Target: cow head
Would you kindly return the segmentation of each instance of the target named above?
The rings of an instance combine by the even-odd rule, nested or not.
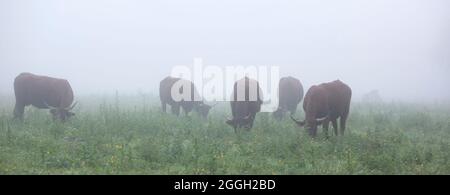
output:
[[[238,118],[228,119],[226,122],[227,124],[231,126],[235,129],[243,127],[242,128],[250,129],[251,127],[252,129],[254,118],[249,115],[243,118]]]
[[[280,108],[279,108],[274,112],[272,113],[273,117],[278,120],[280,120],[284,117],[285,111],[284,109]]]
[[[204,118],[208,118],[206,117],[208,116],[210,109],[213,107],[206,104],[202,103],[199,104],[199,105],[195,107],[196,111]]]
[[[300,127],[304,127],[305,125],[307,129],[309,134],[313,137],[317,136],[316,135],[317,130],[317,126],[322,124],[322,123],[328,119],[328,117],[326,117],[318,119],[314,118],[309,120],[300,121],[295,119],[294,118],[291,114],[291,119]]]
[[[72,106],[65,108],[61,108],[49,106],[49,105],[45,103],[48,108],[50,109],[50,112],[55,120],[58,119],[64,122],[65,121],[71,117],[75,115],[76,114],[70,111],[77,105],[77,102],[75,102]]]

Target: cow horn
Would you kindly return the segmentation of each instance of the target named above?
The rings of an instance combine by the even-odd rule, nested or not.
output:
[[[328,119],[328,117],[324,117],[322,118],[316,119],[317,124],[318,123],[321,123]]]
[[[43,102],[48,109],[58,109],[55,107],[51,106],[46,103],[48,102],[43,101],[45,102]]]
[[[227,118],[226,123],[230,125],[233,125],[234,121],[234,119]]]
[[[290,115],[290,117],[296,124],[300,126],[304,126],[305,124],[305,122],[303,121],[299,121],[294,118],[293,115]]]
[[[69,108],[68,109],[68,110],[72,110],[78,103],[78,102],[73,103],[75,104],[71,104],[73,105]]]

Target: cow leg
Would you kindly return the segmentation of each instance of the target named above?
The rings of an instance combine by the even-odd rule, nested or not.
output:
[[[50,112],[52,115],[53,122],[54,121],[59,121],[57,120],[61,119],[62,122],[63,120],[57,115],[59,114],[55,111],[50,110]]]
[[[252,129],[253,127],[256,116],[256,113],[251,115],[251,120],[249,126],[250,128],[248,130]]]
[[[329,124],[329,120],[328,119],[323,122],[323,127],[325,135],[328,139],[329,135],[328,134]]]
[[[162,110],[165,114],[166,112],[166,107],[167,109],[166,104],[165,102],[161,102],[162,108]]]
[[[16,103],[14,110],[14,119],[18,119],[22,121],[23,119],[24,112],[25,106],[20,104],[18,104]]]
[[[344,133],[346,126],[347,115],[343,115],[345,116],[341,116],[340,119],[340,129],[341,135],[344,135]]]
[[[333,119],[332,122],[334,132],[335,136],[338,136],[338,132],[337,119]]]
[[[250,129],[252,129],[254,122],[255,121],[251,121],[247,130],[250,131]]]
[[[190,111],[191,111],[186,105],[182,105],[184,106],[181,106],[181,108],[183,111],[185,117],[187,117]]]
[[[279,119],[280,121],[283,120],[284,117],[286,113],[287,112],[281,109],[280,112],[280,116],[279,114],[280,118]]]
[[[176,115],[179,116],[180,114],[180,106],[176,106],[175,109]]]
[[[172,114],[177,115],[175,116],[179,116],[180,110],[180,105],[176,104],[172,105],[171,108]]]
[[[308,131],[310,136],[313,138],[316,138],[317,132],[317,128],[310,128]]]

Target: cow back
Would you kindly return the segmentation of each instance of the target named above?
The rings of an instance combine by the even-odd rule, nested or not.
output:
[[[203,101],[199,93],[194,84],[190,81],[184,79],[171,77],[167,77],[161,81],[160,84],[160,99],[161,101],[172,105],[173,104],[177,103],[181,105],[185,109],[189,110],[189,111],[197,104],[198,104]],[[182,98],[178,102],[178,98],[172,97],[172,90],[179,93],[179,94],[183,94],[189,89],[184,89],[184,86],[189,86],[190,90],[190,95],[191,96],[186,99]],[[173,89],[173,87],[178,87],[177,89]]]
[[[337,80],[332,82],[323,84],[323,87],[327,90],[328,94],[328,98],[330,110],[330,112],[334,114],[336,117],[341,115],[348,111],[351,99],[352,92],[350,87],[344,83],[339,80]]]
[[[284,77],[280,79],[279,86],[279,107],[282,107],[286,109],[291,109],[292,107],[296,107],[297,104],[301,102],[302,99],[304,94],[303,87],[301,83],[298,79],[291,77]]]
[[[39,108],[47,108],[46,104],[53,107],[65,108],[70,107],[74,99],[73,95],[73,91],[68,81],[64,79],[61,79],[44,76],[35,75],[30,73],[23,73],[16,77],[14,84],[14,88],[16,97],[16,101],[24,105],[29,105],[31,104]]]
[[[254,115],[261,110],[261,105],[263,101],[263,94],[258,82],[255,80],[246,77],[242,79],[237,81],[236,81],[233,87],[233,91],[230,103],[232,111],[233,118],[243,118],[249,115],[255,116]]]

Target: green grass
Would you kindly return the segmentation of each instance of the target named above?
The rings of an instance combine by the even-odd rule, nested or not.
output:
[[[0,103],[0,174],[450,174],[450,105],[442,103],[432,104],[387,103],[376,105],[353,103],[346,133],[344,137],[332,137],[326,141],[320,127],[318,139],[308,137],[306,131],[297,127],[288,118],[280,122],[273,120],[269,113],[258,113],[253,130],[248,132],[244,131],[237,134],[224,122],[230,111],[226,103],[216,106],[207,121],[203,121],[194,114],[188,117],[177,117],[161,113],[157,98],[142,95],[134,97],[87,97],[80,99],[80,105],[75,109],[77,116],[65,124],[53,122],[48,112],[28,107],[24,123],[11,120],[14,100],[10,97],[3,97]],[[297,117],[303,117],[300,108]]]

